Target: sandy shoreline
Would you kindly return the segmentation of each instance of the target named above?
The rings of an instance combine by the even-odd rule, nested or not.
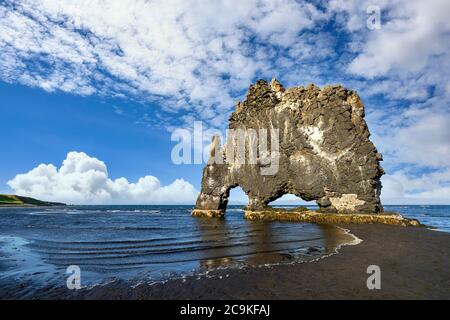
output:
[[[153,286],[141,285],[132,290],[119,287],[117,291],[105,288],[99,288],[87,294],[85,298],[113,298],[117,297],[139,299],[397,299],[450,299],[450,234],[418,228],[378,225],[342,225],[363,241],[359,245],[342,247],[338,254],[310,263],[241,270],[234,270],[217,272],[214,277],[199,280],[193,279],[171,281],[165,284],[158,284]],[[367,266],[374,264],[380,266],[382,276],[381,280],[382,290],[368,290],[366,285],[367,275]]]
[[[179,279],[151,285],[141,284],[131,287],[130,283],[123,281],[117,281],[109,284],[75,292],[62,288],[54,289],[48,288],[37,293],[37,297],[45,299],[68,299],[72,298],[83,299],[450,299],[450,234],[421,228],[380,225],[341,225],[363,241],[357,245],[345,246],[340,249],[339,253],[315,262],[238,270],[234,269],[214,271],[208,277]],[[381,290],[368,290],[366,286],[367,275],[366,270],[369,265],[378,265],[381,269]]]

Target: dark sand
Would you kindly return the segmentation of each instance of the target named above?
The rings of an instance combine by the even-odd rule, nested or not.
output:
[[[129,283],[120,281],[88,290],[80,290],[74,293],[64,289],[48,289],[39,293],[39,298],[62,299],[67,298],[90,299],[450,299],[450,234],[421,228],[383,225],[343,225],[364,242],[357,245],[345,246],[340,249],[339,253],[314,262],[279,266],[216,271],[212,272],[211,277],[181,279],[153,285],[143,284],[131,288]],[[378,265],[381,269],[381,290],[368,290],[366,284],[367,277],[366,270],[369,265]]]

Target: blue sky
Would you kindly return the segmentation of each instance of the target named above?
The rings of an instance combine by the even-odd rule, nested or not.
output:
[[[192,128],[194,121],[201,120],[208,131],[224,130],[236,99],[242,99],[249,85],[259,78],[270,79],[275,76],[286,86],[305,85],[312,82],[320,86],[339,83],[358,91],[366,106],[366,118],[375,144],[384,156],[383,199],[384,203],[450,203],[450,75],[450,23],[446,16],[450,9],[449,1],[361,1],[345,0],[304,2],[300,1],[185,1],[63,1],[7,0],[0,2],[0,133],[6,142],[0,158],[0,191],[74,203],[177,203],[193,203],[200,186],[202,165],[175,165],[171,160],[171,132],[176,128]],[[376,10],[380,12],[380,28],[372,28],[368,23],[377,19]],[[242,193],[234,192],[233,201],[246,201]]]
[[[181,176],[186,170],[182,166],[172,165],[170,154],[173,144],[170,139],[170,133],[164,128],[149,127],[145,124],[136,124],[144,107],[136,103],[130,103],[122,99],[118,100],[95,97],[82,97],[65,93],[51,93],[21,85],[12,85],[1,83],[0,88],[2,99],[2,116],[0,132],[7,142],[7,151],[2,156],[2,168],[1,175],[2,185],[5,186],[7,181],[14,177],[15,173],[28,171],[38,163],[50,163],[61,164],[69,151],[83,151],[91,156],[107,160],[109,174],[114,177],[125,176],[131,180],[137,180],[145,172],[159,172],[163,183],[167,183]],[[117,114],[118,107],[136,110],[139,115]],[[191,170],[187,170],[185,177],[190,180],[199,176]]]
[[[60,166],[68,153],[72,151],[86,152],[89,156],[104,160],[107,164],[109,177],[114,178],[126,177],[130,181],[136,181],[145,174],[157,175],[162,185],[168,185],[179,177],[189,181],[197,181],[201,175],[201,165],[174,165],[171,160],[171,151],[174,145],[170,133],[165,127],[161,127],[142,121],[143,115],[152,113],[151,109],[155,105],[144,105],[121,98],[117,99],[91,96],[85,97],[59,92],[48,93],[39,89],[25,86],[0,83],[0,93],[3,98],[2,107],[2,117],[0,121],[0,134],[5,137],[7,152],[2,154],[0,179],[2,187],[1,192],[8,193],[15,192],[6,185],[17,173],[27,172],[42,163]]]

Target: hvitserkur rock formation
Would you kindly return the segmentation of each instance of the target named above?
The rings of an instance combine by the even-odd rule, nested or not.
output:
[[[229,122],[229,128],[234,130],[234,138],[228,138],[223,149],[218,139],[213,139],[211,157],[203,172],[201,192],[197,200],[193,215],[214,216],[222,216],[226,209],[230,190],[239,185],[250,199],[246,210],[262,211],[267,207],[268,203],[279,198],[285,194],[293,194],[307,201],[315,200],[323,212],[346,213],[368,213],[375,214],[384,211],[380,202],[381,183],[380,178],[384,172],[379,163],[383,158],[369,138],[370,134],[364,118],[364,105],[355,91],[349,90],[339,85],[320,88],[311,84],[306,89],[302,86],[286,89],[274,78],[270,84],[262,80],[251,86],[244,101],[238,102]],[[245,161],[235,161],[236,155],[230,157],[230,153],[237,153],[239,148],[236,137],[244,136],[245,146]],[[271,159],[275,161],[275,169],[268,173],[261,171],[272,166]],[[255,161],[249,161],[251,150],[256,150]],[[248,132],[259,133],[255,141]],[[266,140],[261,139],[266,132],[268,136]]]

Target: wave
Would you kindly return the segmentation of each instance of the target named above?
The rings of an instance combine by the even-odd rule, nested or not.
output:
[[[143,253],[120,255],[109,257],[83,257],[82,259],[75,257],[79,266],[94,266],[100,268],[122,266],[140,266],[169,264],[173,264],[197,261],[199,260],[195,257],[187,258],[183,258],[183,256],[178,256],[173,259],[142,260],[138,261],[118,262],[107,262],[104,260],[115,260],[122,261],[128,258],[133,257],[133,258],[150,256],[155,253]],[[263,254],[280,253],[282,257],[286,253],[279,252],[278,248],[271,250],[259,250],[241,253],[231,253],[226,255],[214,254],[203,260],[222,259],[227,259],[241,257],[249,257]],[[66,266],[71,263],[71,259],[65,258],[57,258],[53,257],[49,259],[44,259],[55,265]],[[309,251],[302,246],[290,248],[290,251],[295,252],[307,252]],[[179,252],[192,252],[202,250],[202,248],[191,248]],[[312,252],[322,253],[323,250],[318,249]],[[167,252],[156,253],[158,254],[164,254],[176,252],[177,251]],[[237,245],[230,245],[228,246],[220,246],[223,247],[233,247]]]
[[[325,254],[336,245],[336,241],[328,243],[330,237],[335,237],[326,227],[302,223],[251,221],[244,220],[240,214],[229,214],[222,220],[195,219],[190,216],[190,208],[134,207],[96,207],[55,208],[38,210],[19,210],[3,213],[0,234],[8,234],[20,236],[27,240],[20,251],[10,250],[15,272],[34,281],[45,280],[43,275],[33,275],[32,272],[56,272],[61,276],[69,265],[78,265],[87,272],[84,276],[98,283],[107,278],[114,277],[126,279],[140,277],[144,274],[153,278],[161,278],[168,271],[181,274],[231,266],[256,266],[287,261],[301,261]],[[21,257],[25,253],[33,258],[33,271],[23,261],[30,261]],[[17,215],[17,212],[41,214],[50,216]],[[230,212],[242,212],[242,208],[229,208]]]

